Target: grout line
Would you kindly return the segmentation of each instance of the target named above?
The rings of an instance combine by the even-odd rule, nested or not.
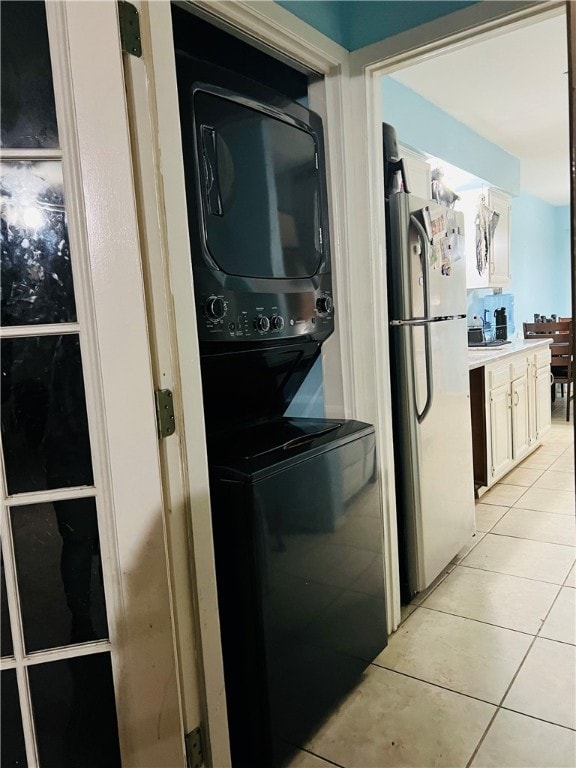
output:
[[[449,692],[457,696],[462,696],[488,705],[494,707],[498,707],[499,705],[492,701],[487,700],[462,691],[458,691],[441,684],[420,678],[406,672],[388,667],[380,663],[372,662],[371,665],[390,672],[441,690]]]
[[[517,712],[517,714],[570,730],[572,729],[563,725],[519,711],[504,707],[503,703],[508,695],[536,641],[540,637],[543,639],[548,639],[540,635],[542,629],[553,608],[556,603],[570,572],[569,571],[562,585],[554,584],[558,589],[557,593],[544,617],[538,630],[535,635],[521,631],[495,625],[475,619],[468,619],[504,629],[508,629],[532,638],[528,648],[525,653],[503,696],[498,704],[443,686],[406,673],[395,670],[380,664],[373,664],[409,678],[461,695],[495,706],[495,710],[485,730],[467,763],[465,768],[470,768],[472,763],[483,743],[499,711],[503,709],[510,711]],[[449,614],[461,618],[467,619],[469,617],[460,617],[455,614]],[[426,608],[426,605],[419,605],[418,608]],[[533,579],[526,579],[532,581],[538,581]],[[566,645],[572,646],[572,644],[564,643]],[[429,611],[437,610],[428,608]],[[526,578],[524,577],[513,577],[514,578]],[[561,641],[551,641],[552,642],[563,642]],[[448,613],[442,611],[437,612]]]
[[[481,568],[477,566],[468,565],[464,563],[461,563],[462,567],[466,567],[473,570],[478,570],[491,573],[496,573],[508,576],[514,576],[517,578],[521,578],[539,583],[549,584],[553,586],[563,586],[557,582],[553,582],[547,581],[541,579],[537,579],[531,578],[527,576],[519,576],[517,575],[495,570],[490,570],[485,568]],[[571,564],[570,569],[573,568]]]
[[[551,725],[557,727],[562,728],[573,733],[576,733],[576,729],[565,725],[548,720],[543,718],[528,714],[519,710],[513,709],[509,707],[499,706],[498,711],[505,710],[503,711],[512,712],[516,714]]]
[[[471,765],[483,743],[490,729],[500,710],[497,706],[494,712],[480,739],[468,761],[466,764],[466,768],[470,768]]]
[[[552,542],[541,539],[536,539],[529,537],[511,534],[512,533],[501,533],[497,531],[491,531],[492,535],[503,537],[511,538],[523,541],[532,541],[538,543],[550,544],[559,546],[563,546],[568,547],[574,549],[576,548],[576,542],[573,544],[566,544],[558,542]],[[546,514],[556,514],[554,513],[543,513]],[[527,510],[530,511],[537,511],[535,510]],[[570,517],[565,515],[564,515],[564,517]]]
[[[561,587],[545,615],[540,628],[530,644],[518,668],[512,678],[500,702],[497,706],[497,710],[496,714],[502,709],[507,709],[503,705],[506,698],[517,679],[540,634],[540,632],[548,618],[556,602],[561,591]],[[485,734],[478,746],[473,756],[471,757],[470,762],[473,760],[486,735]],[[556,725],[561,725],[559,724],[544,720],[546,722]],[[520,714],[530,716],[523,712],[517,712]],[[542,718],[533,718],[537,720]],[[492,721],[492,723],[496,716],[495,715]]]
[[[418,606],[429,610],[462,619],[465,621],[471,621],[501,629],[506,631],[513,632],[530,637],[536,637],[541,628],[535,632],[530,632],[523,630],[507,627],[484,620],[458,614],[448,611],[435,608],[430,608],[426,606]],[[558,595],[553,599],[553,604],[557,599]],[[559,595],[562,587],[559,587],[559,591]],[[560,643],[564,641],[556,641]]]
[[[497,706],[501,708],[506,697],[510,691],[518,676],[527,658],[535,644],[535,643],[538,638],[538,632],[534,637],[522,659],[505,692],[504,695]],[[542,626],[543,626],[549,615],[552,609],[552,605],[544,617],[542,622]],[[552,604],[553,606],[555,599]]]
[[[576,730],[570,727],[528,714],[508,707],[498,706],[479,741],[474,751],[466,765],[466,768],[470,768],[472,763],[484,741],[492,725],[498,714],[502,711],[512,712],[521,716],[525,717],[557,727],[571,732],[576,734]]]
[[[476,756],[484,741],[493,722],[498,714],[502,709],[506,709],[503,704],[507,696],[518,677],[522,668],[525,663],[527,658],[535,644],[540,632],[552,609],[561,591],[561,586],[549,609],[545,615],[540,628],[532,640],[508,686],[499,704],[496,705],[496,710],[491,720],[468,762],[465,768],[470,768],[472,762]],[[522,712],[518,712],[518,714],[529,716]],[[550,723],[556,725],[560,724]]]
[[[508,507],[506,508],[511,509],[513,505],[509,505],[505,503],[499,502],[492,502],[489,500],[484,500],[484,496],[480,498],[477,503],[482,503],[488,506]],[[521,487],[519,486],[507,486],[510,487]],[[528,491],[528,488],[524,489]]]
[[[555,542],[549,542],[538,539],[529,539],[508,533],[498,533],[491,529],[491,531],[487,532],[483,538],[484,540],[489,535],[498,536],[501,538],[507,538],[528,541],[533,541],[537,543],[549,544],[555,546],[560,546],[567,547],[574,549],[576,545],[572,544],[559,544]],[[542,513],[545,514],[559,514],[568,519],[572,519],[572,515],[564,515],[561,513]],[[539,510],[525,510],[529,512],[536,512]],[[468,557],[472,550],[465,555]],[[504,518],[501,518],[499,522]]]
[[[573,519],[576,513],[564,512],[554,512],[545,510],[537,509],[532,509],[527,507],[513,506],[507,511],[514,510],[518,510],[530,512],[536,512],[544,514],[557,515],[568,518]],[[556,489],[546,489],[542,488],[541,490],[549,491],[550,493],[554,493],[559,491]],[[500,517],[499,523],[502,519]]]
[[[338,768],[346,768],[342,764],[338,763],[319,754],[310,750],[310,749],[302,747],[298,747],[299,750],[315,757],[330,765],[335,766]],[[287,767],[289,768],[290,762]]]

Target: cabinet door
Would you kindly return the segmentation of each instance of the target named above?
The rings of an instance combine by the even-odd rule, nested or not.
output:
[[[528,376],[526,375],[516,379],[511,383],[512,447],[512,458],[516,461],[523,457],[528,451],[530,446],[529,394],[528,391]]]
[[[400,155],[404,160],[407,173],[410,192],[417,197],[427,200],[431,199],[431,170],[429,165],[424,157],[405,147],[400,146],[399,151]]]
[[[489,256],[489,282],[490,286],[500,287],[508,284],[511,280],[510,269],[510,201],[508,195],[490,188],[489,195],[489,206],[500,216],[494,233]]]
[[[535,388],[535,404],[536,426],[536,439],[540,439],[551,427],[551,388],[550,365],[539,366],[536,371]]]
[[[466,272],[466,285],[467,289],[485,288],[489,287],[490,272],[487,263],[481,272],[478,271],[478,264],[476,248],[476,240],[477,236],[476,221],[478,201],[482,193],[482,189],[476,189],[459,192],[460,199],[456,204],[456,209],[462,212],[464,216],[465,242]]]
[[[511,408],[510,384],[507,383],[491,390],[489,394],[490,416],[491,471],[492,480],[502,475],[512,463],[512,447],[511,418],[510,414]]]
[[[467,271],[467,289],[490,287],[501,287],[510,283],[510,199],[507,194],[491,188],[487,193],[482,188],[467,191],[459,192],[460,199],[455,206],[464,214],[465,226],[465,247]],[[477,230],[476,223],[479,201],[485,196],[486,204],[497,213],[499,217],[492,242],[489,250],[487,263],[480,274],[478,270],[477,255]]]
[[[528,407],[529,429],[529,442],[531,446],[536,442],[537,438],[537,373],[536,358],[528,357]]]

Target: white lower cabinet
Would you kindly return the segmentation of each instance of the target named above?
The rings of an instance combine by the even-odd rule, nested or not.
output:
[[[550,352],[547,346],[535,351],[524,350],[499,361],[471,371],[472,422],[474,443],[475,484],[489,487],[499,480],[534,449],[551,427]]]
[[[531,447],[531,436],[529,412],[529,381],[528,372],[526,374],[513,380],[511,384],[511,407],[512,429],[512,456],[514,461],[518,461],[524,457],[529,451]]]
[[[530,434],[529,381],[529,362],[526,355],[503,362],[486,368],[490,419],[489,429],[491,438],[491,463],[490,476],[493,481],[499,478],[528,453],[531,447]]]
[[[539,441],[551,428],[551,390],[552,382],[550,364],[550,350],[549,349],[535,354],[532,363],[534,376],[533,397],[531,406],[532,426],[532,435],[534,441]]]
[[[508,383],[489,390],[489,423],[490,445],[490,478],[493,479],[504,474],[513,463],[512,450],[512,433],[510,388]]]

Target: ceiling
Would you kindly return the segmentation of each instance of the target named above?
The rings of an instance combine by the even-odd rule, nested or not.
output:
[[[477,43],[468,43],[466,48],[444,54],[393,73],[392,77],[419,94],[491,142],[499,146],[520,160],[522,192],[527,192],[553,205],[570,205],[569,119],[567,61],[566,20],[563,13]]]
[[[319,0],[276,0],[277,4],[283,7],[348,50],[352,51],[393,36],[446,15],[477,4],[479,0],[412,0],[408,9],[406,5],[407,0]]]

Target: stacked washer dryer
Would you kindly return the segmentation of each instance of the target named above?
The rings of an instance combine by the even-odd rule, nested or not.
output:
[[[382,535],[373,426],[356,421],[290,418],[284,415],[334,328],[322,123],[317,114],[251,80],[178,51],[177,68],[192,259],[207,436],[216,569],[229,724],[233,766],[281,766],[350,688],[387,642],[383,572]]]

